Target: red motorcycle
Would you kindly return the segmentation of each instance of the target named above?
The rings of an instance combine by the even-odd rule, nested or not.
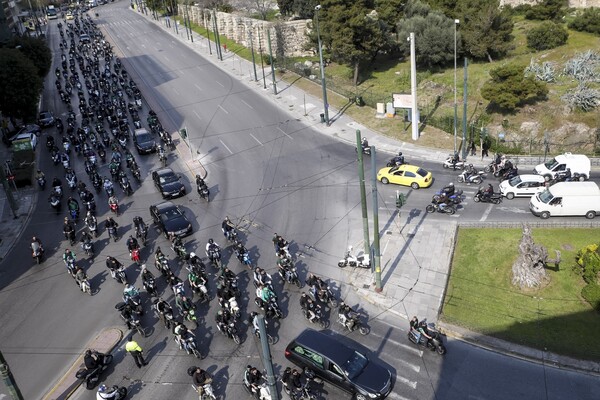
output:
[[[140,260],[140,249],[138,248],[134,248],[130,253],[131,258],[136,264],[140,265],[141,261]]]
[[[118,216],[119,214],[119,208],[118,203],[110,203],[109,206],[110,206],[110,210]]]

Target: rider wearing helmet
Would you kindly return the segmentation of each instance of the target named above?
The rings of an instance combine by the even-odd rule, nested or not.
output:
[[[119,388],[116,386],[109,388],[105,385],[104,384],[99,387],[96,397],[97,400],[114,399],[120,398],[119,397]]]

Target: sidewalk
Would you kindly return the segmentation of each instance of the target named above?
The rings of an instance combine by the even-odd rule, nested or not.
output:
[[[383,291],[376,294],[373,276],[369,270],[357,268],[353,270],[347,269],[348,284],[365,300],[408,321],[415,314],[432,322],[437,321],[444,297],[458,225],[453,221],[442,225],[427,221],[422,215],[415,217],[408,209],[401,209],[394,224],[381,232],[381,274]],[[322,101],[285,82],[277,82],[277,96],[273,92],[272,80],[264,89],[262,80],[255,81],[251,63],[230,52],[224,52],[222,63],[215,54],[209,55],[207,39],[194,33],[193,43],[186,38],[185,28],[180,27],[178,35],[171,20],[171,28],[166,27],[164,19],[157,21],[146,15],[148,20],[160,26],[190,48],[271,101],[285,112],[291,113],[293,117],[304,121],[322,133],[342,140],[352,144],[356,143],[356,130],[360,130],[363,137],[367,137],[371,145],[375,145],[378,152],[394,155],[400,150],[411,160],[425,160],[442,163],[447,157],[448,151],[420,146],[415,144],[398,141],[380,134],[356,122],[345,114],[330,108],[330,126],[320,123]],[[493,351],[535,362],[540,362],[564,368],[595,373],[600,373],[600,364],[576,360],[528,348],[481,335],[449,324],[440,324],[447,335]],[[542,157],[511,157],[519,165],[536,165],[544,161]],[[492,158],[482,159],[476,156],[468,159],[479,168],[488,164]],[[600,159],[592,159],[592,169],[600,171]],[[266,68],[265,75],[269,83],[270,68]],[[190,152],[183,149],[184,154]]]

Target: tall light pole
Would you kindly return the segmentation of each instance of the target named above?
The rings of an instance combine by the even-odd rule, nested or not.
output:
[[[457,18],[454,21],[454,125],[454,154],[458,153],[457,152],[457,27],[460,22]]]
[[[321,5],[317,5],[315,8],[315,14],[318,42],[320,62],[320,66],[322,89],[323,93],[324,113],[325,122],[327,126],[329,126],[328,103],[327,99],[326,82],[324,67],[322,49],[322,45],[320,35],[318,13],[321,9]]]

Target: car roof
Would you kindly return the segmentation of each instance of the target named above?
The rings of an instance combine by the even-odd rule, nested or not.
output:
[[[176,208],[177,206],[173,203],[169,201],[165,201],[154,205],[152,206],[154,207],[159,211],[167,210],[172,208]]]
[[[171,168],[165,167],[163,168],[161,168],[155,171],[154,172],[159,175],[175,174],[173,170]]]
[[[523,174],[519,176],[521,180],[521,181],[530,182],[528,181],[540,182],[544,182],[545,180],[543,176],[534,174]]]
[[[297,344],[310,349],[328,358],[337,364],[340,365],[347,361],[355,351],[335,338],[311,329],[306,329],[294,340],[287,346],[289,348]]]

